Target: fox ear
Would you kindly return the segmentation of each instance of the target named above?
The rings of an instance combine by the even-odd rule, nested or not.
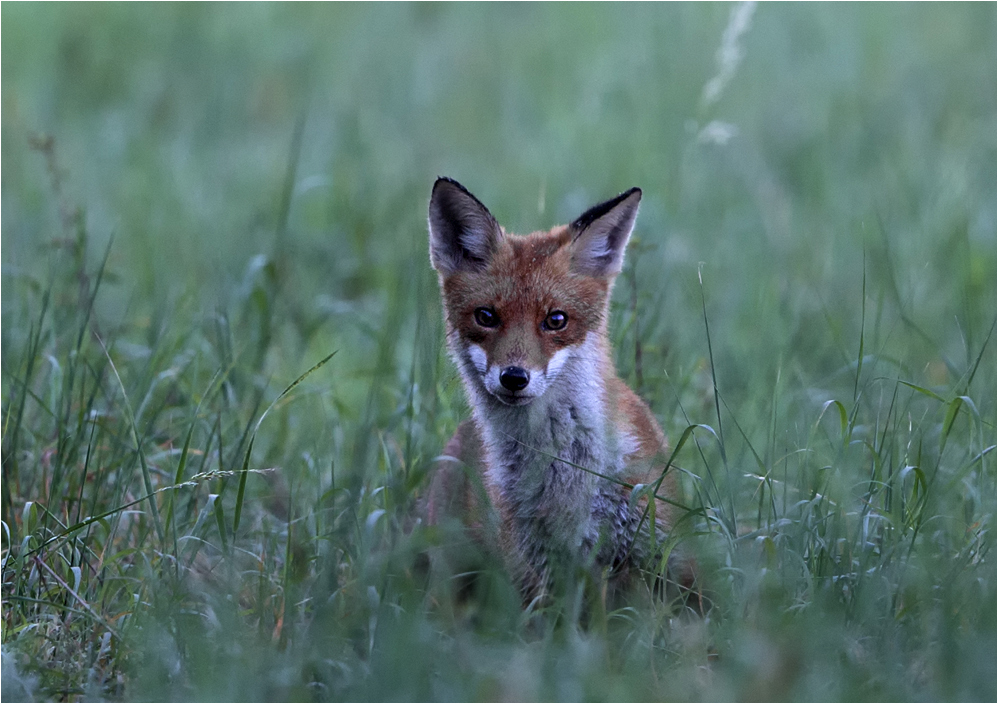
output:
[[[502,235],[500,227],[488,209],[460,184],[449,178],[438,178],[434,185],[429,205],[429,216],[430,254],[433,267],[445,277],[462,270],[479,270],[486,266]]]
[[[621,271],[625,248],[635,222],[642,193],[639,188],[633,188],[618,196],[591,208],[570,225],[574,233],[572,264],[572,270],[578,273],[591,276],[613,277]]]

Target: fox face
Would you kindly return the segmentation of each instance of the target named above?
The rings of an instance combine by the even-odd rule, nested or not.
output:
[[[526,406],[544,395],[558,380],[578,369],[572,362],[581,356],[593,357],[588,348],[605,344],[608,304],[613,282],[621,269],[624,251],[636,218],[641,192],[637,187],[592,208],[570,224],[524,236],[508,235],[480,201],[454,180],[440,178],[434,185],[429,208],[430,250],[432,264],[440,276],[450,349],[468,383],[506,406]]]

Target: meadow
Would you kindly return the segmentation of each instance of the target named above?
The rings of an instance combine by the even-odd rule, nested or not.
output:
[[[5,4],[0,8],[2,473],[2,698],[6,700],[996,700],[996,673],[996,8],[994,4],[410,4]],[[673,536],[696,557],[715,604],[704,617],[652,598],[581,625],[570,598],[526,611],[501,570],[486,570],[472,600],[454,599],[447,575],[427,575],[423,556],[453,537],[416,520],[435,458],[468,410],[457,374],[445,352],[437,282],[427,255],[426,206],[438,174],[461,180],[514,233],[551,227],[634,185],[644,189],[641,214],[614,297],[611,331],[620,375],[647,400],[673,443],[686,508]]]

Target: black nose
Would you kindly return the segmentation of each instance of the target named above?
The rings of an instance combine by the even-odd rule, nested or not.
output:
[[[522,368],[514,366],[510,366],[501,371],[499,379],[502,386],[511,391],[519,391],[525,388],[529,382],[529,373]]]

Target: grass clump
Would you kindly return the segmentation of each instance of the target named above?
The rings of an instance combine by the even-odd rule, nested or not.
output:
[[[3,13],[2,489],[3,697],[14,699],[982,699],[996,698],[994,6],[780,7],[191,7],[4,5]],[[644,188],[643,211],[615,297],[611,333],[621,375],[647,399],[673,441],[689,514],[680,524],[683,548],[696,554],[716,605],[703,619],[661,602],[633,603],[581,628],[571,598],[526,613],[502,571],[485,570],[473,600],[456,600],[450,576],[426,572],[423,555],[454,537],[414,521],[437,453],[468,410],[444,348],[438,296],[426,254],[425,205],[436,175],[453,175],[481,195],[516,232],[568,221],[589,204],[636,184]]]

